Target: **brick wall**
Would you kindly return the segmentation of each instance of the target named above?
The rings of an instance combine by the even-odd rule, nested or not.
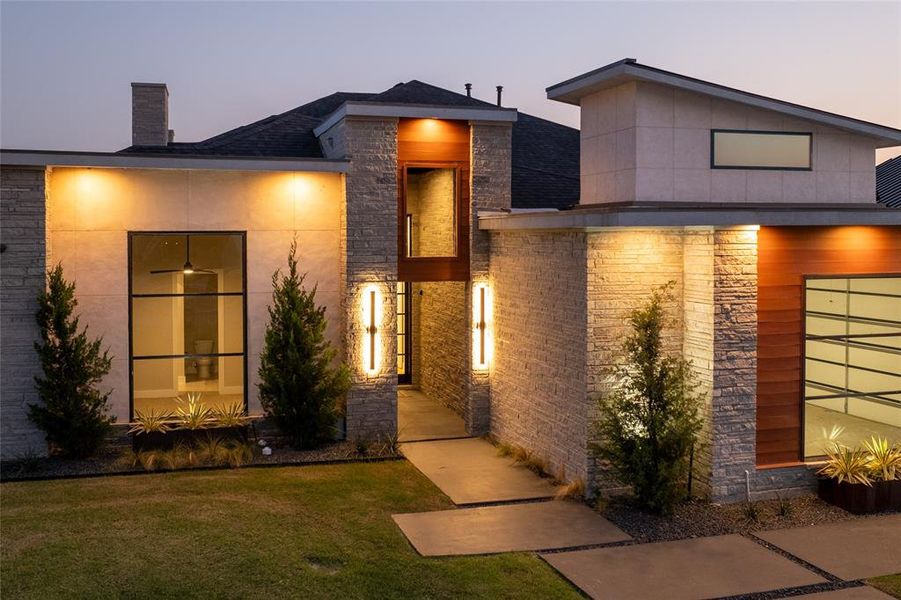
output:
[[[491,432],[501,440],[523,446],[549,461],[552,470],[569,478],[587,478],[587,457],[585,445],[588,423],[588,404],[586,392],[586,296],[586,242],[583,233],[512,232],[492,235],[491,278],[494,300],[494,362],[491,375]]]
[[[470,129],[471,175],[470,187],[472,205],[470,235],[470,280],[477,283],[488,281],[491,255],[491,240],[488,232],[478,230],[477,212],[511,209],[511,197],[512,125],[473,122]],[[469,402],[464,416],[468,433],[476,435],[487,434],[491,426],[491,390],[489,382],[489,371],[469,368]],[[474,326],[473,319],[471,284],[467,292],[466,313],[469,317],[467,332],[471,332]]]
[[[451,282],[422,283],[412,286],[420,307],[418,327],[413,325],[419,335],[413,338],[418,340],[418,370],[417,385],[428,397],[449,407],[462,416],[466,413],[468,386],[470,336],[468,327],[467,298],[467,282]]]
[[[32,377],[40,373],[40,364],[32,346],[40,335],[35,321],[36,297],[44,288],[46,261],[45,257],[46,241],[45,187],[46,177],[44,169],[32,169],[4,167],[0,173],[0,211],[2,222],[2,239],[5,249],[0,256],[0,267],[2,271],[2,285],[0,291],[0,378],[3,387],[0,396],[0,457],[7,459],[30,453],[46,454],[46,444],[42,434],[27,418],[27,405],[38,401]]]
[[[347,119],[335,135],[342,134],[335,146],[343,148],[352,160],[345,181],[346,205],[342,213],[341,245],[344,257],[342,269],[342,297],[345,319],[345,345],[348,363],[353,370],[353,385],[347,397],[347,432],[349,437],[369,437],[396,432],[396,392],[397,388],[396,345],[397,221],[397,121],[393,119]],[[378,372],[373,376],[363,370],[361,351],[365,335],[364,326],[361,321],[362,295],[367,286],[373,284],[380,290],[383,306],[383,317],[380,324],[381,358]]]

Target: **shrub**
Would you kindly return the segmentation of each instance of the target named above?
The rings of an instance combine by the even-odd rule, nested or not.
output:
[[[702,426],[700,413],[703,397],[691,372],[691,363],[678,356],[668,356],[663,353],[662,338],[665,325],[664,304],[671,300],[672,282],[653,291],[647,302],[630,312],[628,318],[631,330],[623,341],[621,363],[607,372],[613,382],[611,392],[598,397],[599,418],[594,424],[596,441],[590,448],[599,458],[608,462],[619,482],[631,486],[638,502],[645,507],[657,512],[669,513],[685,494],[683,483],[687,475],[689,454],[697,442]]]
[[[296,240],[290,247],[287,275],[277,271],[272,276],[273,302],[269,309],[269,323],[266,330],[264,349],[261,356],[259,392],[263,409],[296,448],[312,448],[332,438],[341,400],[350,386],[350,373],[346,365],[333,366],[336,351],[325,337],[326,324],[325,308],[316,305],[316,285],[309,291],[303,286],[305,275],[297,273]]]
[[[158,413],[155,409],[151,408],[149,412],[145,413],[140,411],[135,411],[135,421],[130,424],[129,434],[134,434],[139,435],[149,433],[165,433],[171,429],[171,420],[173,417],[171,413],[163,412]]]
[[[838,483],[844,482],[871,486],[870,459],[866,450],[849,448],[844,446],[835,445],[826,449],[827,461],[817,473],[827,477],[836,479]]]
[[[176,416],[179,426],[191,430],[202,429],[214,425],[214,414],[212,410],[204,405],[202,401],[202,393],[187,393],[187,400],[180,397],[174,398],[177,404],[176,411]]]
[[[34,380],[42,404],[29,404],[29,417],[44,433],[52,451],[67,457],[86,457],[92,455],[102,444],[114,420],[109,414],[108,399],[110,392],[100,392],[97,386],[110,369],[111,359],[107,349],[102,349],[102,338],[88,339],[87,328],[79,330],[79,319],[74,313],[77,303],[74,284],[65,281],[62,266],[58,264],[48,275],[47,289],[39,294],[36,317],[41,339],[34,347],[40,358],[43,374]]]
[[[897,479],[901,473],[901,447],[895,445],[891,445],[886,438],[873,436],[870,441],[864,441],[864,447],[868,455],[868,467],[870,472],[870,476],[875,480],[890,481]]]

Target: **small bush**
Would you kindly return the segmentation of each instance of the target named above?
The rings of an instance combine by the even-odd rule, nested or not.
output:
[[[743,507],[743,513],[746,519],[750,522],[757,523],[760,519],[760,512],[758,507],[755,503],[751,502],[746,502]]]
[[[93,455],[101,446],[115,419],[109,414],[108,398],[111,392],[101,392],[97,386],[110,370],[112,359],[107,350],[102,348],[102,338],[88,339],[87,328],[79,329],[79,318],[73,314],[78,303],[75,297],[75,284],[65,281],[61,264],[47,273],[47,289],[39,294],[36,318],[40,331],[41,340],[34,345],[42,366],[42,375],[34,378],[41,404],[29,404],[29,417],[45,434],[52,452],[68,457],[81,458]]]
[[[792,504],[787,500],[783,498],[779,498],[778,509],[778,516],[786,518],[791,517],[793,510]]]
[[[565,483],[559,486],[555,494],[555,499],[562,500],[570,499],[571,500],[580,500],[584,498],[585,494],[585,484],[583,478],[579,478],[568,483]]]
[[[504,442],[498,442],[496,446],[496,451],[498,456],[503,457],[512,457],[514,452],[514,448],[511,444]]]
[[[664,355],[662,340],[665,327],[664,304],[672,300],[672,282],[653,291],[647,302],[630,312],[628,319],[631,329],[623,342],[621,363],[607,372],[613,384],[611,391],[598,399],[599,419],[594,425],[596,441],[590,448],[598,458],[609,463],[618,481],[632,488],[639,504],[655,512],[671,513],[676,503],[684,499],[690,451],[697,444],[702,425],[700,410],[704,399],[691,372],[691,364],[680,356]]]

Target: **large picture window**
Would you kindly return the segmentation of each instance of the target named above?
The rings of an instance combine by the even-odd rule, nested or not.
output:
[[[804,435],[804,458],[821,457],[827,444],[834,443],[855,446],[875,435],[894,441],[901,440],[901,276],[863,276],[853,277],[807,278],[805,288]]]
[[[761,132],[748,131],[714,130],[711,133],[711,167],[720,169],[811,170],[811,161],[812,136],[808,133]]]
[[[246,407],[245,237],[243,233],[132,233],[129,237],[130,343],[132,418],[136,412],[172,412],[188,394],[199,395],[204,405],[213,408],[230,406],[237,403]]]

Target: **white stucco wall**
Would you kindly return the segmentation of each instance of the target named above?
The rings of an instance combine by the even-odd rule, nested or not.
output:
[[[128,286],[127,243],[129,231],[222,231],[247,232],[247,344],[249,413],[261,412],[256,390],[259,361],[271,297],[271,276],[275,269],[285,266],[290,242],[297,236],[301,270],[308,272],[307,286],[318,284],[317,298],[329,317],[329,337],[334,345],[341,344],[339,214],[343,198],[342,175],[319,173],[54,168],[50,174],[48,254],[48,265],[62,262],[67,278],[76,280],[79,314],[93,335],[102,335],[114,358],[112,369],[103,386],[113,389],[111,405],[120,423],[129,418],[128,341]]]
[[[676,202],[875,203],[875,142],[868,138],[765,110],[653,83],[631,82],[587,96],[581,102],[581,204],[631,201]],[[710,129],[812,132],[812,171],[710,169]]]

